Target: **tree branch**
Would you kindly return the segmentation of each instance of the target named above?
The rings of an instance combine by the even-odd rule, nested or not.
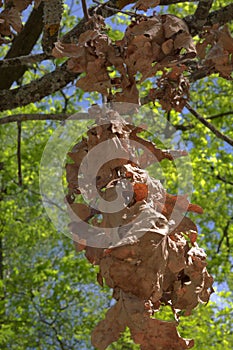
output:
[[[22,175],[21,158],[21,122],[17,122],[18,131],[17,138],[17,156],[18,172],[18,185],[21,186],[22,186],[23,182],[22,179]]]
[[[212,177],[216,178],[216,179],[221,181],[226,184],[233,186],[233,182],[228,180],[228,179],[225,178],[225,176],[221,176],[219,173],[216,175],[212,175]],[[211,169],[213,173],[215,169],[214,166],[209,167],[211,168]]]
[[[43,22],[44,23],[43,27],[42,46],[45,53],[50,54],[54,46],[54,44],[57,40],[61,21],[63,13],[63,1],[61,0],[46,0],[45,2],[44,0]]]
[[[197,8],[194,14],[194,18],[196,19],[196,23],[197,29],[201,27],[205,24],[207,18],[213,2],[213,0],[200,0],[198,4]]]
[[[186,107],[192,114],[194,116],[204,125],[210,130],[220,139],[221,139],[226,142],[232,146],[233,146],[233,140],[227,136],[223,134],[218,130],[209,122],[204,118],[195,110],[193,109],[189,103],[186,103]]]
[[[225,112],[214,115],[206,118],[206,119],[210,119],[211,120],[226,116],[231,115],[233,115],[233,111],[227,111],[229,112]]]
[[[230,4],[217,10],[210,13],[209,13],[207,17],[205,17],[207,13],[208,9],[208,7],[212,5],[212,1],[207,1],[209,0],[204,1],[204,0],[199,2],[200,8],[199,6],[200,11],[197,8],[199,14],[199,12],[201,12],[203,17],[199,22],[199,18],[195,17],[196,11],[194,15],[188,16],[184,18],[184,19],[188,26],[191,34],[194,36],[194,35],[198,34],[199,31],[201,31],[203,26],[213,26],[213,25],[218,23],[218,24],[222,25],[233,20],[233,3]],[[201,5],[206,2],[206,7]]]
[[[208,17],[205,25],[209,26],[213,26],[213,25],[218,23],[218,24],[222,25],[226,23],[231,22],[233,19],[233,3],[230,4],[218,10],[211,12]]]
[[[198,4],[197,8],[194,14],[194,15],[185,17],[185,20],[189,27],[191,34],[195,34],[196,33],[201,29],[202,29],[206,22],[213,2],[213,0],[200,0]]]
[[[47,96],[59,90],[64,87],[69,83],[74,81],[78,74],[66,70],[66,64],[64,64],[52,72],[47,74],[41,78],[33,81],[30,83],[19,88],[11,90],[6,90],[0,91],[0,111],[11,109],[24,106],[30,103],[38,101]]]
[[[81,113],[69,114],[62,113],[54,114],[18,114],[0,118],[0,125],[6,124],[14,122],[22,122],[31,120],[32,121],[39,120],[43,121],[44,120],[53,120],[62,121],[72,116],[74,116],[76,120],[90,119],[90,118],[89,114],[84,112],[83,113],[79,112]]]
[[[14,58],[5,59],[1,61],[0,62],[0,68],[8,68],[13,66],[17,66],[33,64],[39,62],[44,61],[42,60],[54,59],[54,57],[52,56],[48,56],[47,54],[43,53],[39,53],[39,54],[23,56],[21,56]]]
[[[229,230],[230,223],[233,219],[233,217],[228,220],[226,225],[223,230],[223,235],[219,242],[217,249],[217,251],[215,252],[219,253],[220,251],[221,246],[224,240],[225,237],[226,241],[228,250],[229,253],[230,247],[228,233],[228,228]]]
[[[90,18],[88,11],[87,5],[86,4],[86,0],[82,0],[82,5],[84,17],[87,22]]]

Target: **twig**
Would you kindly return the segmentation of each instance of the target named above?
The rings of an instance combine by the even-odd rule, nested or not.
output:
[[[86,0],[82,0],[82,5],[84,16],[84,17],[86,20],[87,22],[90,18],[89,13],[88,14],[88,9],[86,4]]]
[[[220,139],[221,139],[226,142],[232,146],[233,146],[233,140],[229,137],[223,134],[218,130],[209,122],[204,118],[195,110],[193,109],[189,103],[186,103],[186,107],[192,114],[194,116],[204,125],[210,130]]]
[[[225,237],[226,239],[226,241],[228,250],[229,252],[230,247],[229,240],[228,231],[230,224],[230,223],[233,219],[233,217],[228,220],[226,225],[223,230],[223,235],[220,240],[218,245],[217,250],[216,252],[219,253],[220,251],[221,246],[224,240]]]
[[[206,118],[207,119],[214,120],[212,119],[217,119],[217,118],[226,116],[231,115],[233,116],[233,111],[227,111],[229,112],[225,112],[214,115]]]
[[[43,61],[44,60],[51,59],[55,58],[52,56],[48,56],[48,55],[44,53],[39,53],[41,54],[29,55],[25,56],[21,56],[14,58],[5,59],[1,61],[0,62],[0,68],[6,68],[14,66],[18,66],[31,64]]]
[[[89,114],[84,112],[83,113],[79,112],[81,113],[71,114],[63,114],[65,113],[57,114],[21,114],[13,115],[1,118],[0,119],[0,125],[2,124],[6,124],[14,122],[20,122],[32,120],[61,120],[59,121],[65,120],[70,117],[73,116],[77,119],[90,119],[90,118]]]
[[[130,11],[123,11],[120,9],[116,7],[117,8],[115,8],[111,6],[110,7],[110,2],[104,3],[102,3],[98,0],[94,0],[92,1],[100,6],[105,7],[103,8],[114,12],[115,13],[120,13],[133,17],[131,16],[135,16],[142,17],[144,15],[139,14],[139,15],[134,12]],[[129,2],[130,4],[130,1]]]
[[[21,122],[17,122],[18,131],[17,140],[17,155],[18,171],[18,185],[21,186],[22,186],[23,182],[22,180],[22,176],[21,159]]]

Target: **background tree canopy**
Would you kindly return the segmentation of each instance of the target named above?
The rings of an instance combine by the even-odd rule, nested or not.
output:
[[[88,263],[83,254],[75,252],[72,241],[53,227],[42,205],[39,186],[39,167],[45,145],[57,126],[64,125],[65,119],[74,113],[101,101],[105,90],[83,86],[80,81],[86,77],[73,61],[74,52],[70,52],[71,44],[79,43],[79,38],[89,27],[85,24],[94,13],[106,18],[106,33],[113,43],[123,38],[125,30],[135,13],[143,14],[150,7],[147,15],[160,14],[172,14],[185,21],[190,34],[193,39],[196,49],[187,45],[174,51],[175,39],[164,40],[162,46],[163,56],[157,59],[160,64],[155,76],[141,79],[145,71],[134,74],[136,91],[128,89],[127,98],[137,97],[157,114],[164,116],[186,143],[191,158],[194,180],[192,201],[204,207],[204,214],[194,217],[199,229],[198,242],[208,254],[208,269],[215,279],[215,293],[208,304],[196,308],[190,317],[183,317],[179,330],[182,336],[195,339],[194,349],[231,349],[233,341],[232,324],[233,299],[232,254],[233,237],[232,186],[232,148],[233,144],[232,117],[233,113],[232,104],[233,39],[231,34],[233,27],[233,1],[189,1],[169,0],[137,2],[135,11],[135,1],[127,0],[110,1],[102,5],[87,1],[88,10],[78,1],[65,1],[63,7],[60,0],[35,1],[19,0],[0,2],[0,50],[2,59],[0,63],[0,128],[2,148],[0,163],[0,207],[0,349],[93,349],[90,342],[90,334],[95,325],[103,316],[105,310],[111,303],[111,291],[106,287],[100,288],[96,281],[97,268]],[[166,75],[175,70],[169,64],[174,58],[182,70],[176,74],[183,77],[190,88],[188,93],[182,84],[175,79],[175,94],[170,97],[165,87],[170,78]],[[118,342],[111,345],[108,349],[138,349],[126,331]],[[176,176],[171,167],[165,164],[166,174],[166,187],[169,193],[176,193]],[[114,68],[108,67],[110,84],[119,78]],[[55,45],[61,54],[52,52],[54,45],[59,39],[63,46]],[[169,140],[172,132],[168,127],[162,132]],[[112,96],[121,96],[121,90],[115,86]],[[172,317],[168,311],[164,310],[164,316],[167,320]],[[177,105],[172,104],[174,96],[180,101]],[[169,55],[169,61],[162,61]],[[197,54],[187,55],[197,50]]]

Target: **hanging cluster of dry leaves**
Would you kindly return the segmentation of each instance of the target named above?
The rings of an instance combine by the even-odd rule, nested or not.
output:
[[[221,28],[219,28],[219,25],[216,25],[211,28],[206,28],[203,32],[201,36],[202,42],[197,44],[197,50],[198,56],[202,59],[205,66],[209,67],[210,70],[219,72],[220,76],[226,79],[230,78],[233,70],[233,39],[230,32],[226,24]]]
[[[5,0],[4,3],[5,7],[0,14],[0,45],[9,43],[14,39],[15,35],[19,33],[22,30],[23,26],[21,18],[21,14],[33,1],[36,9],[38,7],[41,1],[42,0]],[[1,0],[0,1],[0,7],[4,6],[3,5],[3,1]]]
[[[54,57],[70,57],[67,68],[74,72],[87,74],[79,79],[76,85],[84,91],[97,91],[107,96],[109,101],[139,103],[139,93],[136,85],[149,78],[153,77],[159,72],[156,89],[152,89],[150,96],[152,100],[157,98],[164,109],[168,111],[173,108],[178,111],[182,110],[189,96],[189,81],[190,69],[186,63],[195,58],[211,72],[217,72],[225,78],[230,78],[232,70],[232,60],[233,40],[226,26],[222,29],[210,28],[204,28],[201,41],[198,45],[197,51],[187,25],[182,19],[170,14],[156,15],[150,17],[142,16],[136,16],[126,30],[123,39],[113,42],[109,37],[102,17],[94,15],[87,24],[89,29],[79,36],[78,44],[68,44],[57,42],[53,51]],[[116,72],[114,78],[110,78],[112,71]]]
[[[92,334],[92,344],[100,350],[106,349],[108,345],[117,340],[126,327],[129,327],[132,338],[144,350],[190,349],[195,342],[181,338],[176,328],[181,310],[187,315],[200,303],[208,302],[212,289],[213,279],[208,273],[206,267],[206,253],[196,244],[197,228],[193,221],[183,214],[187,211],[201,213],[202,209],[197,205],[189,203],[186,196],[174,196],[167,193],[159,181],[150,177],[140,164],[148,165],[155,161],[159,162],[166,158],[172,160],[186,154],[182,151],[165,151],[158,148],[151,142],[140,138],[141,128],[133,126],[122,119],[116,111],[110,110],[105,111],[97,107],[90,109],[90,114],[96,116],[96,125],[88,131],[87,137],[77,144],[68,155],[75,162],[66,166],[67,177],[69,192],[66,198],[69,208],[71,220],[70,227],[75,243],[77,251],[85,250],[85,255],[90,262],[100,267],[97,279],[100,285],[106,284],[113,289],[113,296],[117,303],[107,312],[106,318],[97,325]],[[93,195],[91,184],[96,181],[96,188],[103,198],[110,203],[117,197],[117,186],[121,185],[121,194],[124,205],[120,211],[110,213],[92,208],[87,205],[75,202],[76,197],[80,194],[80,189],[78,177],[80,166],[83,161],[87,186],[82,190],[90,199]],[[103,142],[108,142],[99,157],[106,160],[106,152],[113,154],[121,148],[125,157],[113,159],[100,167],[97,178],[92,180],[93,159],[89,155],[93,149]],[[157,317],[161,305],[169,305],[174,313],[175,322],[160,321]],[[148,150],[156,157],[152,160],[148,154]],[[86,224],[92,225],[87,231]]]
[[[99,16],[95,16],[91,19],[89,25],[94,29],[89,29],[80,36],[78,44],[65,44],[60,42],[56,43],[53,53],[54,57],[61,57],[66,56],[71,57],[68,62],[68,69],[74,72],[87,74],[77,81],[77,86],[85,91],[96,91],[108,96],[109,101],[139,103],[139,93],[136,84],[141,82],[150,77],[153,77],[159,71],[164,71],[164,75],[159,79],[156,97],[163,102],[163,106],[169,111],[172,107],[178,110],[182,110],[188,95],[188,79],[182,74],[186,67],[182,64],[182,69],[175,68],[187,59],[192,58],[196,56],[196,50],[187,26],[184,21],[173,15],[155,15],[151,17],[142,16],[136,17],[128,27],[125,32],[124,38],[113,43],[107,34],[103,18]],[[164,92],[169,97],[167,105],[163,99]],[[167,75],[165,68],[171,67],[171,72]],[[110,74],[115,69],[116,75],[113,79]]]

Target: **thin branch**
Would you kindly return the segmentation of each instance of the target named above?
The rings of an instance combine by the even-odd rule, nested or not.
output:
[[[220,139],[221,139],[226,142],[230,145],[233,146],[233,140],[229,137],[223,134],[218,130],[209,122],[204,118],[195,110],[193,109],[189,103],[186,103],[186,107],[192,114],[196,118],[204,125],[210,130]]]
[[[88,11],[87,5],[86,4],[86,0],[82,0],[82,5],[84,17],[87,22],[90,18]]]
[[[17,66],[27,65],[43,61],[43,60],[54,59],[54,57],[52,56],[48,56],[48,55],[44,53],[39,53],[41,54],[29,55],[25,56],[21,56],[14,58],[5,59],[1,61],[0,62],[0,68],[6,68],[10,67]]]
[[[22,186],[23,182],[22,179],[22,175],[21,158],[21,122],[17,122],[18,131],[17,140],[17,156],[18,172],[18,185],[21,186]]]
[[[206,119],[210,119],[211,120],[226,116],[231,115],[233,115],[233,111],[227,111],[229,112],[225,112],[214,115],[206,118]]]
[[[217,250],[216,252],[219,253],[220,251],[221,246],[224,240],[225,239],[226,239],[227,247],[229,252],[230,247],[229,240],[228,231],[230,224],[233,219],[233,217],[228,220],[226,225],[223,230],[223,235],[220,240],[218,245]]]
[[[200,172],[206,176],[208,176],[215,179],[219,180],[228,185],[232,185],[233,187],[233,182],[229,181],[224,177],[218,174],[219,175],[215,175],[213,174],[199,169],[199,173]],[[211,166],[212,167],[210,167],[212,171],[215,168]]]
[[[232,185],[233,187],[233,182],[228,180],[224,177],[222,177],[222,176],[218,174],[217,176],[216,174],[216,179],[217,179],[225,183],[225,184]]]
[[[63,114],[65,113],[57,114],[18,114],[0,118],[0,125],[2,124],[6,124],[14,122],[22,122],[32,120],[55,120],[62,121],[74,115],[76,120],[81,119],[79,120],[86,119],[90,119],[90,118],[89,114],[84,112],[83,113],[79,112],[81,113],[69,114]]]

